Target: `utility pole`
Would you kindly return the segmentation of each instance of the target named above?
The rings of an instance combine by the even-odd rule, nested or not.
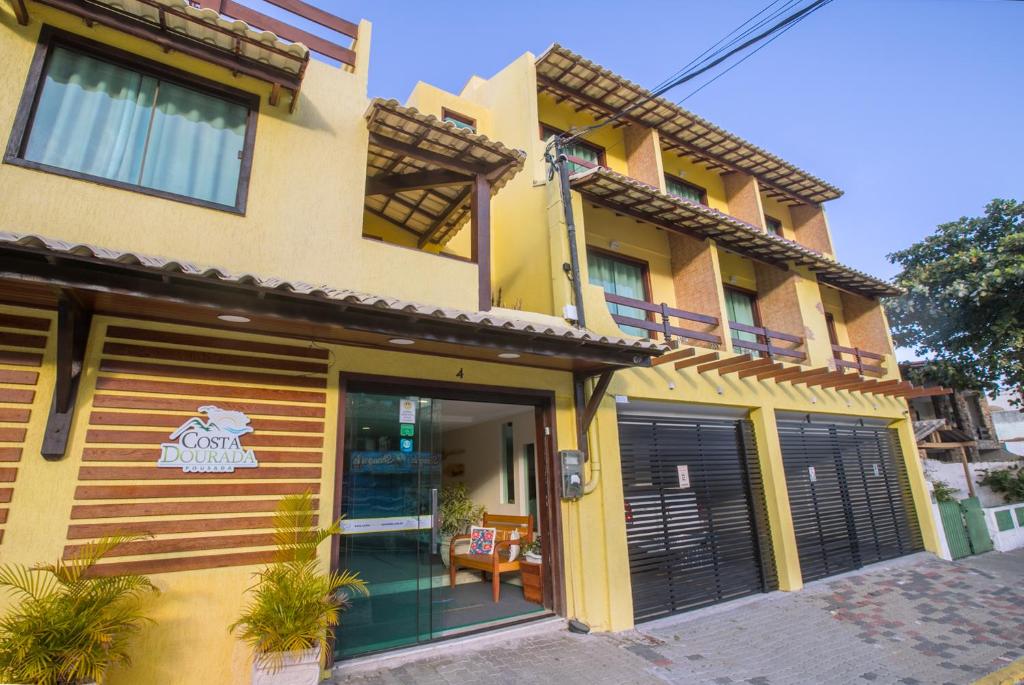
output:
[[[570,262],[568,266],[573,288],[574,303],[576,310],[576,326],[580,328],[586,328],[586,323],[580,274],[579,257],[576,238],[576,233],[569,180],[569,161],[563,149],[561,136],[555,136],[555,164],[558,172],[561,197],[569,244]]]

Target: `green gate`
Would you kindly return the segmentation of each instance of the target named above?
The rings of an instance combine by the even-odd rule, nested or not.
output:
[[[987,552],[993,550],[993,544],[988,533],[985,517],[977,497],[971,497],[958,502],[938,502],[943,527],[952,559],[958,559],[975,554]]]

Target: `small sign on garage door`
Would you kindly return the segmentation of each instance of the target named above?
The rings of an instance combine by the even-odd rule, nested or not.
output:
[[[688,469],[688,465],[677,465],[677,472],[679,488],[685,489],[690,487],[690,479]]]

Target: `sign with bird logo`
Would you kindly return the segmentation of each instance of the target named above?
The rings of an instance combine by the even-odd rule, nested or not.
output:
[[[185,472],[198,473],[231,473],[237,468],[255,468],[259,466],[255,453],[241,444],[242,436],[253,432],[249,418],[242,412],[221,409],[212,405],[199,406],[198,411],[206,415],[206,419],[191,417],[170,435],[171,442],[162,443],[157,467],[180,468]]]

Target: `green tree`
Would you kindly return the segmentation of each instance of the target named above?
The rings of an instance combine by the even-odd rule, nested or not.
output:
[[[1024,202],[996,199],[987,205],[984,217],[964,218],[938,226],[934,233],[908,248],[889,255],[889,260],[903,268],[895,282],[906,291],[904,295],[889,302],[887,308],[894,338],[898,345],[913,348],[917,353],[934,359],[929,372],[941,380],[994,394],[1000,386],[1020,391],[1024,386]]]

